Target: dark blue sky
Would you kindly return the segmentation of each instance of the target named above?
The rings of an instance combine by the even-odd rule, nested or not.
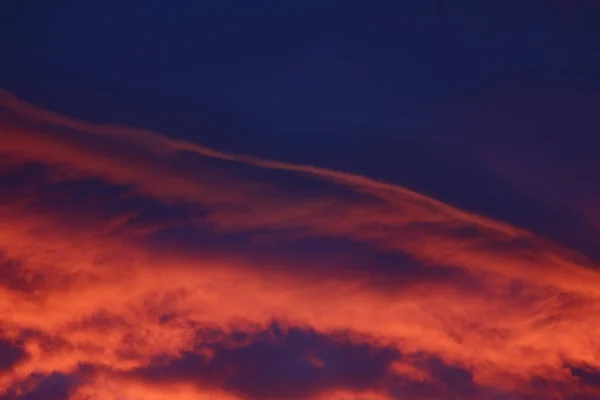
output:
[[[67,1],[41,2],[38,9],[16,3],[4,13],[4,31],[10,56],[3,63],[3,84],[29,98],[64,109],[122,122],[126,118],[143,125],[163,125],[172,130],[177,121],[184,119],[174,133],[212,141],[210,130],[254,137],[247,144],[262,142],[258,135],[282,136],[291,141],[329,134],[418,138],[446,134],[454,118],[465,118],[491,103],[513,103],[515,97],[543,101],[577,92],[581,98],[595,94],[600,83],[597,74],[600,51],[597,10],[589,6],[555,1],[483,6],[469,1],[451,5],[443,1],[397,5],[381,2],[372,6],[350,1],[306,1],[296,7],[268,1],[249,2],[226,0],[217,4],[179,0],[167,4],[160,1],[89,2]]]
[[[600,126],[600,35],[598,7],[588,2],[541,1],[525,2],[401,2],[305,1],[294,5],[268,1],[169,1],[38,1],[37,8],[17,1],[5,2],[2,27],[4,60],[0,68],[0,85],[29,101],[62,112],[97,121],[148,127],[224,150],[359,172],[396,182],[457,204],[540,229],[564,231],[564,225],[548,226],[548,214],[573,222],[568,209],[584,206],[572,198],[597,198],[600,166],[596,158]],[[531,204],[542,192],[543,204],[531,212]]]
[[[513,103],[516,97],[542,101],[576,92],[582,97],[594,95],[599,85],[597,73],[600,51],[597,10],[589,6],[555,1],[481,6],[472,1],[455,4],[428,1],[415,4],[392,5],[381,2],[372,6],[350,1],[303,2],[297,7],[269,1],[248,2],[227,0],[217,4],[179,0],[167,4],[160,1],[89,2],[79,1],[39,2],[39,9],[15,3],[4,15],[8,51],[3,67],[3,84],[23,95],[64,109],[122,122],[128,115],[132,122],[164,126],[173,130],[177,120],[184,119],[174,133],[212,141],[209,131],[224,130],[225,134],[256,137],[247,143],[260,143],[259,135],[282,136],[289,140],[329,134],[418,138],[446,134],[454,117],[465,118],[491,103]]]

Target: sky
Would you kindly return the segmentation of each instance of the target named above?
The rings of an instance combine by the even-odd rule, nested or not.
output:
[[[115,0],[7,0],[0,3],[0,400],[600,400],[600,103],[600,9],[594,1],[466,1],[374,2],[331,0],[293,2],[222,0],[218,2]]]

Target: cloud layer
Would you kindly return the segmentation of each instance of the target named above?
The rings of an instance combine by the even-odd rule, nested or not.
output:
[[[100,126],[37,109],[4,92],[0,93],[0,309],[0,391],[6,399],[341,399],[519,399],[548,398],[581,399],[599,397],[600,351],[598,313],[600,309],[600,275],[594,262],[583,254],[518,227],[458,208],[397,185],[339,171],[224,153],[150,131],[116,126]]]

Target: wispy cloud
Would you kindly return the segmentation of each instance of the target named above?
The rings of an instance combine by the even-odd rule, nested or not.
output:
[[[203,393],[219,398],[456,398],[515,398],[565,396],[598,392],[597,385],[582,379],[565,365],[600,366],[599,344],[592,333],[600,329],[595,317],[600,307],[600,277],[594,264],[583,255],[515,226],[458,208],[391,183],[323,168],[228,154],[146,130],[91,124],[33,107],[4,92],[0,95],[1,181],[0,224],[0,325],[12,362],[7,362],[0,386],[9,395],[34,376],[61,376],[69,382],[66,398],[190,399]]]

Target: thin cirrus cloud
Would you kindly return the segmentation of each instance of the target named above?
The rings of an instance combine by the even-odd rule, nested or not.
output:
[[[3,91],[0,97],[0,178],[4,189],[0,197],[0,318],[1,394],[10,399],[189,399],[202,398],[229,399],[564,398],[590,398],[600,395],[596,377],[600,366],[597,314],[600,307],[600,277],[593,262],[579,253],[520,228],[463,210],[394,184],[323,168],[228,154],[145,130],[88,123],[36,108]]]

